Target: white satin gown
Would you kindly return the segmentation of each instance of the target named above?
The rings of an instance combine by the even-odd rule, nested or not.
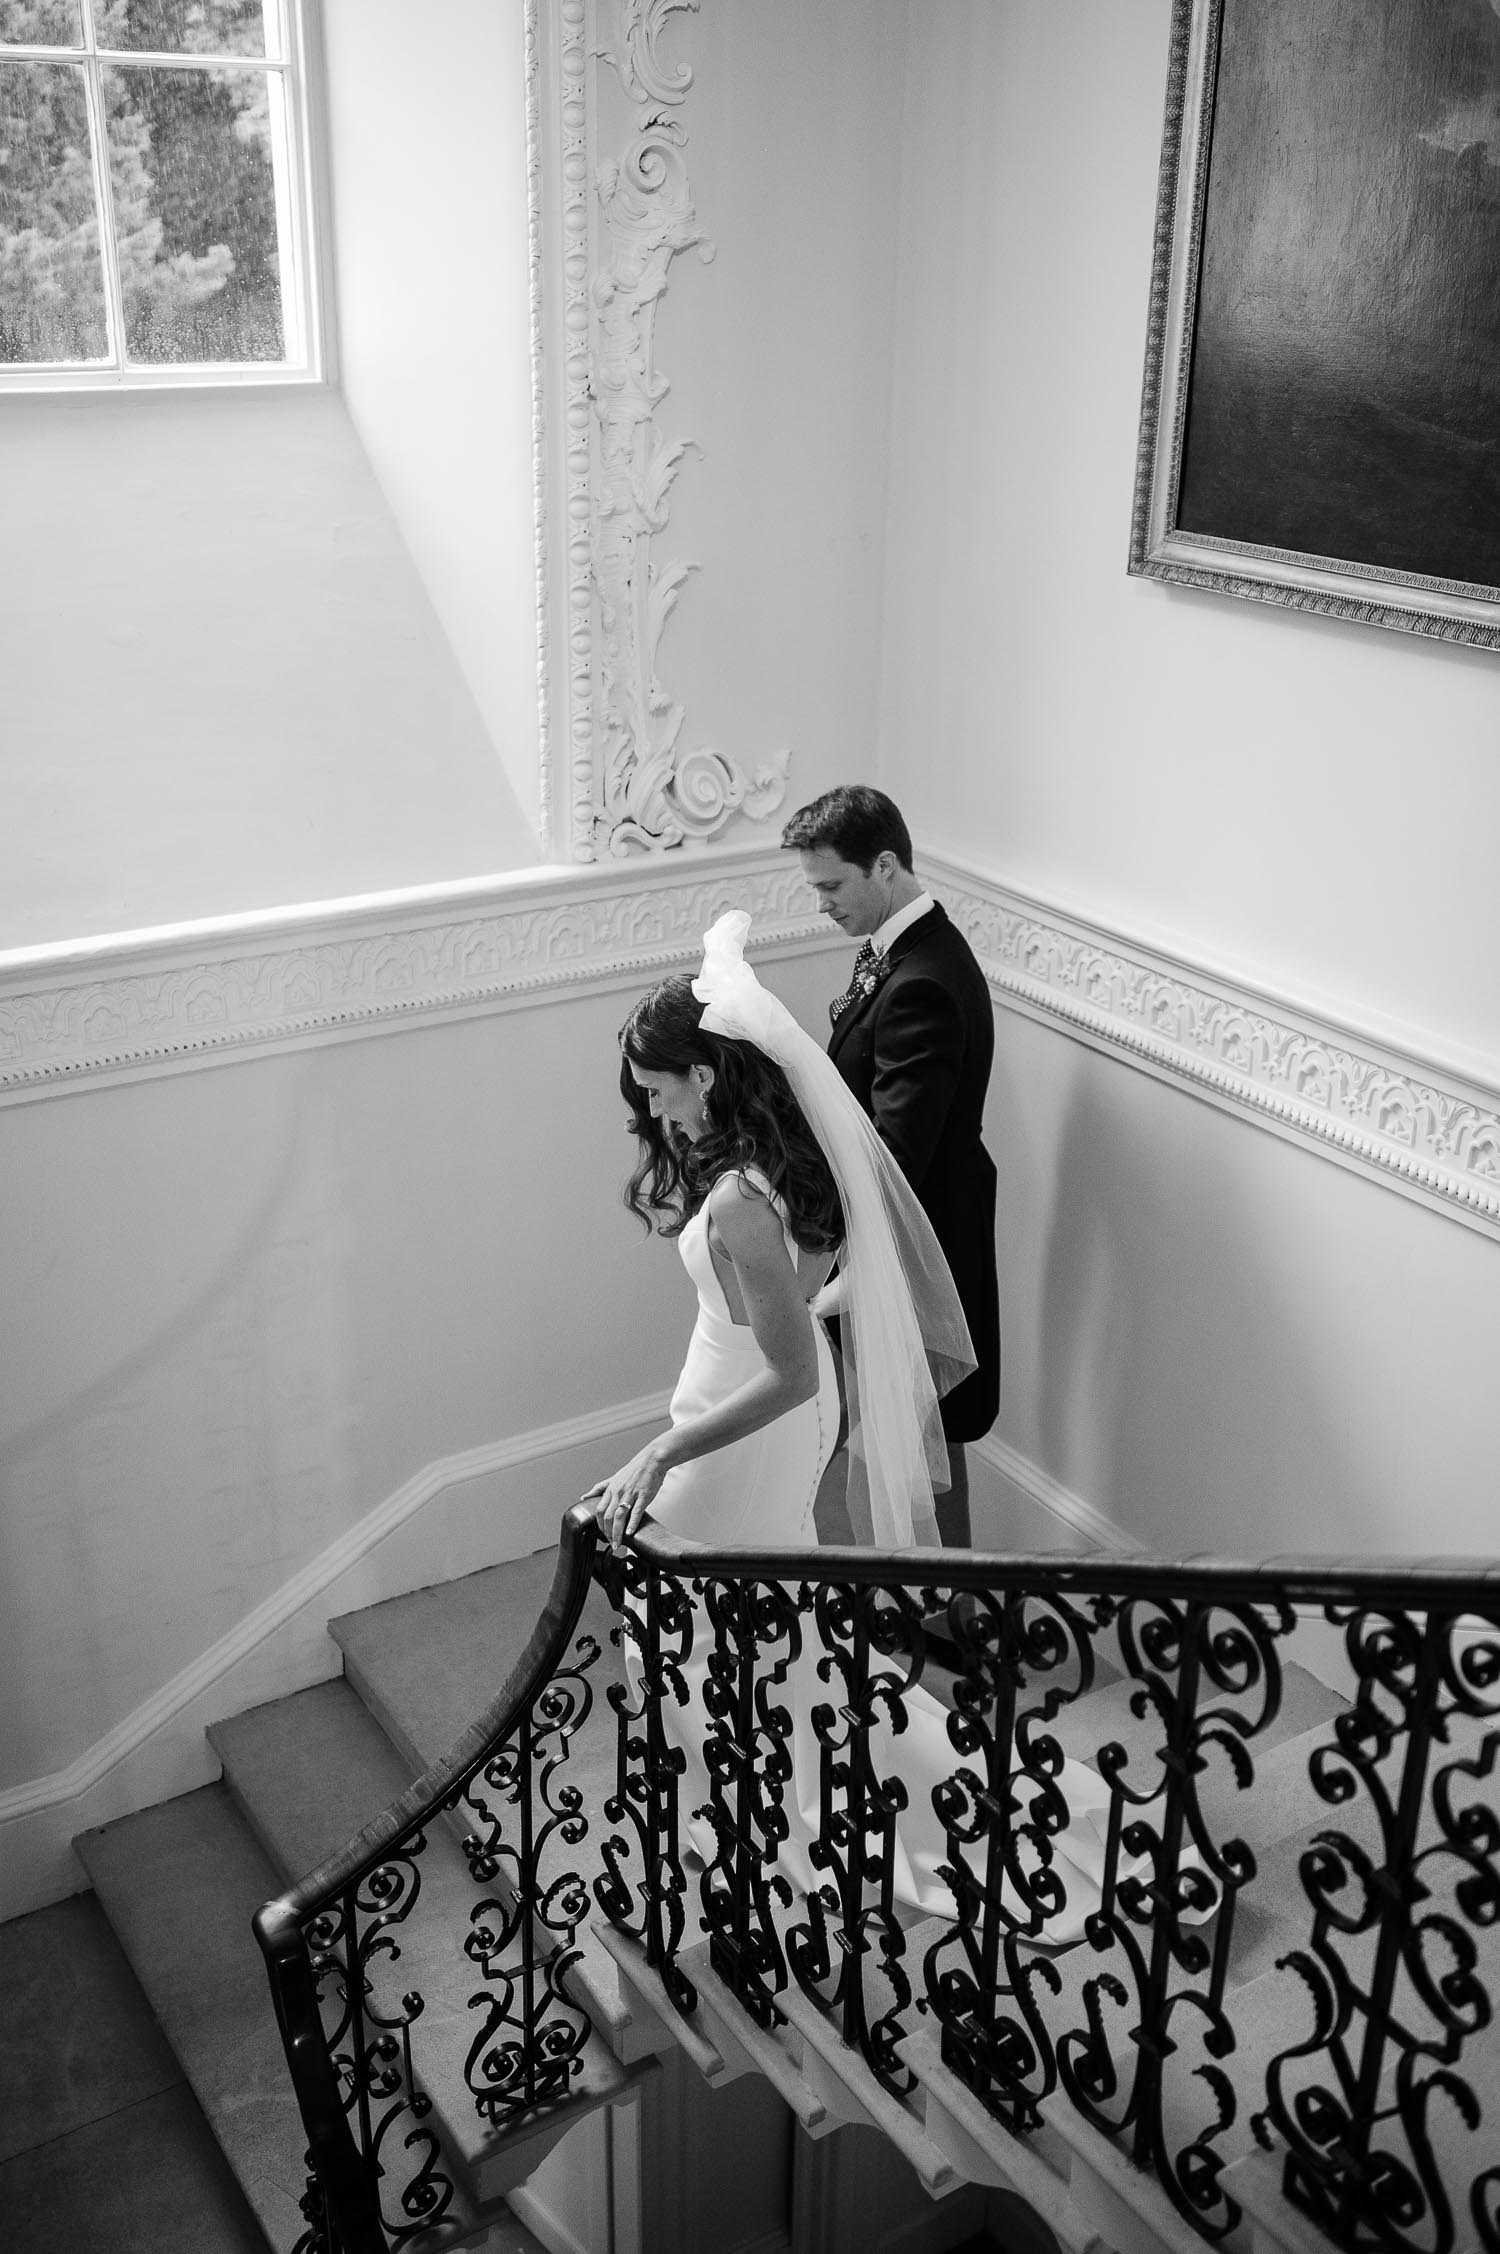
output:
[[[817,1395],[745,1438],[668,1470],[649,1513],[665,1531],[713,1546],[816,1546],[814,1499],[838,1434],[840,1407],[832,1350],[822,1323],[814,1319],[819,1378]],[[948,1710],[920,1687],[905,1692],[906,1728],[898,1733],[885,1722],[871,1728],[871,1755],[879,1776],[899,1775],[909,1798],[896,1830],[894,1897],[910,1911],[953,1918],[957,1913],[951,1890],[937,1872],[948,1859],[947,1837],[931,1803],[934,1788],[965,1764],[948,1739]],[[676,1240],[698,1296],[696,1322],[668,1413],[673,1424],[717,1406],[766,1365],[749,1325],[734,1322],[714,1266],[704,1205]],[[820,1746],[810,1718],[815,1705],[841,1705],[839,1685],[816,1674],[822,1646],[804,1615],[804,1652],[777,1693],[792,1717],[793,1776],[783,1804],[790,1830],[778,1866],[794,1887],[807,1892],[824,1882],[806,1853],[818,1830]],[[1052,1867],[1066,1888],[1066,1902],[1040,1936],[1053,1946],[1076,1940],[1100,1899],[1109,1794],[1099,1774],[1069,1759],[1059,1779],[1071,1820],[1051,1841]],[[687,1706],[663,1700],[664,1727],[688,1759],[677,1802],[692,1844],[705,1863],[713,1861],[716,1841],[709,1821],[692,1813],[711,1798],[701,1746],[709,1725],[700,1697],[714,1631],[701,1604],[696,1610],[693,1654],[683,1670],[690,1691]],[[782,1207],[762,1175],[744,1177],[770,1201],[780,1217],[794,1269],[799,1255]],[[633,1693],[640,1695],[635,1645],[627,1637],[624,1656]],[[1021,1813],[1036,1788],[1021,1778],[1015,1790]]]

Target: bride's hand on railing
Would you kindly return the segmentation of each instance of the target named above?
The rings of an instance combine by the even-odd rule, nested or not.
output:
[[[579,1499],[592,1509],[602,1533],[616,1552],[634,1534],[659,1490],[669,1466],[661,1458],[658,1442],[653,1441],[640,1450],[630,1461],[608,1479],[597,1483]]]

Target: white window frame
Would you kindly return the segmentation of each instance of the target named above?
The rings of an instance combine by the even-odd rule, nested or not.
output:
[[[325,381],[322,290],[317,248],[318,198],[309,120],[309,35],[305,0],[265,0],[268,54],[264,57],[104,48],[96,39],[94,0],[81,0],[83,46],[0,46],[0,60],[66,63],[83,68],[91,135],[95,198],[100,224],[109,360],[96,363],[0,363],[0,391],[146,390],[295,385]],[[102,70],[114,65],[264,69],[284,110],[287,174],[275,181],[286,358],[280,363],[162,363],[134,366],[125,364],[111,188],[104,130]]]

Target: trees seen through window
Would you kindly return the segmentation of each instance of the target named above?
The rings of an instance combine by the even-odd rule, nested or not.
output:
[[[304,204],[291,0],[0,0],[0,374],[125,380],[179,371],[297,372],[308,366]]]

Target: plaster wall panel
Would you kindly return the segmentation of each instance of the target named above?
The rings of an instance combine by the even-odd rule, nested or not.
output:
[[[6,673],[0,755],[0,950],[469,876],[535,859],[535,847],[426,593],[340,401],[319,388],[9,397],[0,431],[6,535],[0,566]]]
[[[999,1436],[1152,1554],[1484,1554],[1494,1549],[1494,1465],[1500,1454],[1500,1411],[1491,1379],[1497,1330],[1497,1242],[1012,1012],[1001,1010],[986,1134],[1000,1171],[998,1238],[1005,1357]]]
[[[396,0],[322,0],[322,25],[339,377],[344,399],[483,721],[491,756],[520,807],[533,841],[541,816],[532,458],[525,23],[522,1],[456,0],[433,25]]]

